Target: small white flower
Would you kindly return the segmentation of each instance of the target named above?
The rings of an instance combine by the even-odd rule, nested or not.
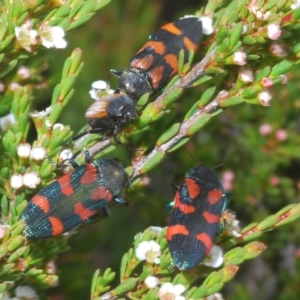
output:
[[[164,283],[159,290],[158,295],[159,299],[162,300],[185,300],[185,297],[180,295],[185,291],[185,287],[184,286],[180,284],[174,285],[171,283]]]
[[[277,57],[282,58],[287,56],[287,53],[283,46],[281,44],[273,43],[272,43],[269,49],[270,49],[270,51],[273,55]]]
[[[239,76],[243,82],[248,83],[250,83],[254,81],[253,71],[250,69],[243,69],[239,72]]]
[[[40,146],[41,147],[36,147],[32,148],[31,153],[31,159],[38,161],[43,160],[45,158],[46,154],[46,149]]]
[[[14,174],[11,176],[10,183],[11,187],[15,189],[18,189],[22,187],[23,185],[23,176],[20,174]]]
[[[99,80],[92,83],[92,88],[89,92],[91,98],[95,100],[99,100],[102,97],[109,94],[113,94],[115,91],[110,89],[110,88],[109,84],[105,81],[101,80]]]
[[[31,25],[30,22],[28,22],[19,27],[15,27],[15,34],[18,41],[21,46],[29,52],[31,52],[31,45],[33,45],[37,43],[36,39],[37,33],[37,31],[31,29]]]
[[[95,89],[93,89],[89,91],[90,97],[95,100],[100,100],[100,96],[99,98],[97,92]]]
[[[249,6],[249,10],[252,11],[255,16],[258,20],[263,20],[261,21],[269,19],[270,15],[271,15],[270,11],[266,11],[266,12],[261,8],[260,8],[254,4],[251,3]],[[256,3],[256,1],[253,1],[253,3]]]
[[[222,250],[219,246],[215,245],[213,245],[211,249],[205,258],[203,262],[204,265],[209,266],[213,268],[216,268],[220,266],[223,262],[223,254]]]
[[[51,27],[52,26],[41,25],[39,31],[40,35],[42,44],[44,46],[47,48],[57,48],[61,49],[62,48],[66,48],[67,44],[66,40],[64,38],[65,34],[64,30],[60,27],[59,26],[55,26]]]
[[[213,294],[205,298],[207,300],[224,300],[223,296],[221,295],[223,294],[218,293],[214,293],[216,294]]]
[[[159,284],[160,280],[156,277],[152,276],[148,276],[145,280],[144,282],[146,286],[150,289],[153,289]]]
[[[235,52],[233,56],[233,61],[234,59],[235,64],[240,65],[242,66],[246,64],[246,62],[247,54],[245,52],[241,51],[236,51],[238,52]]]
[[[31,73],[30,69],[28,69],[28,68],[24,66],[20,66],[18,70],[17,71],[17,75],[22,79],[28,79],[30,77]]]
[[[260,101],[263,106],[269,106],[270,104],[271,99],[272,101],[272,96],[270,92],[268,91],[264,91],[260,92],[258,96]]]
[[[18,83],[16,82],[10,82],[8,85],[8,90],[12,91],[12,92],[19,88],[20,87],[22,86]]]
[[[204,35],[209,35],[213,33],[214,32],[213,25],[213,20],[212,18],[207,16],[204,16],[199,19],[202,21],[202,31]]]
[[[30,144],[26,143],[24,144],[19,144],[17,147],[17,153],[20,158],[28,158],[30,156],[31,146]]]
[[[136,255],[139,260],[145,260],[150,263],[160,264],[160,259],[158,258],[161,254],[161,252],[160,245],[154,241],[142,241],[138,246],[136,250]]]
[[[39,178],[36,172],[31,172],[29,173],[25,173],[23,176],[23,184],[28,187],[34,189],[41,181],[40,176]]]
[[[277,40],[280,36],[282,31],[280,29],[280,25],[277,23],[272,23],[267,26],[267,32],[269,39],[273,40]]]
[[[38,299],[38,297],[35,290],[32,288],[28,286],[18,286],[15,291],[15,296],[16,294],[17,299],[22,299],[24,298],[30,300]]]
[[[239,220],[237,220],[236,214],[230,210],[225,210],[225,211],[222,216],[222,221],[228,236],[228,234],[232,236],[237,238],[241,236],[240,231],[241,233],[241,229],[239,225]]]
[[[59,155],[59,161],[63,161],[71,159],[73,156],[73,155],[72,151],[68,149],[64,149],[64,151],[63,149]]]
[[[109,88],[109,86],[106,81],[102,80],[99,80],[92,83],[92,88],[98,90],[107,90],[105,89]]]
[[[29,113],[30,117],[35,118],[40,118],[40,119],[44,118],[50,114],[51,110],[51,106],[49,106],[49,107],[42,111],[38,112],[39,111],[34,111]]]
[[[294,0],[294,3],[289,7],[293,10],[294,10],[300,7],[300,0]]]

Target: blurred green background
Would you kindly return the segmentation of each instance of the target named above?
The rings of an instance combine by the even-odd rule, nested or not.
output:
[[[135,188],[127,192],[125,198],[132,202],[129,207],[116,209],[108,219],[81,229],[79,233],[70,239],[70,250],[58,259],[57,265],[60,276],[60,285],[48,293],[52,300],[68,299],[79,300],[89,299],[89,292],[92,275],[97,268],[104,269],[111,266],[117,273],[122,256],[131,246],[135,234],[150,226],[166,226],[168,217],[163,208],[174,197],[174,191],[171,187],[172,183],[179,184],[186,170],[199,163],[215,168],[215,172],[221,176],[227,170],[234,172],[233,191],[230,207],[237,215],[242,227],[254,221],[260,221],[290,203],[298,202],[300,198],[300,122],[299,73],[290,74],[288,85],[273,90],[273,99],[270,108],[245,104],[230,108],[209,122],[205,129],[200,131],[185,147],[167,156],[163,163],[149,174],[150,184],[143,188]],[[71,127],[76,132],[86,125],[83,113],[92,102],[88,92],[93,81],[100,79],[109,80],[112,88],[116,87],[117,81],[108,73],[111,68],[122,69],[128,66],[129,60],[146,41],[150,33],[154,32],[162,25],[186,14],[192,14],[203,5],[198,1],[161,1],[115,0],[103,9],[85,25],[67,33],[68,49],[57,51],[50,59],[49,72],[56,73],[58,81],[62,64],[74,48],[79,47],[83,52],[84,70],[78,79],[74,98],[61,117],[60,122]],[[263,235],[260,240],[269,246],[262,256],[243,264],[236,278],[228,284],[223,292],[224,299],[240,299],[300,299],[300,222],[297,221],[287,226]],[[175,105],[179,121],[195,99],[199,99],[203,88],[197,87],[187,91]],[[51,88],[48,94],[44,93],[35,101],[36,108],[44,108],[49,105],[51,97]],[[119,157],[123,163],[129,164],[131,155],[130,151],[124,148],[111,155]],[[269,125],[269,134],[261,133],[265,124]]]

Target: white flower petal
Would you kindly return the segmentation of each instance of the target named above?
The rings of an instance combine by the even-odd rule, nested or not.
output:
[[[159,283],[159,279],[156,277],[152,276],[148,276],[145,280],[144,282],[146,286],[150,289],[151,289],[155,288],[158,284]]]
[[[30,155],[31,149],[31,145],[27,143],[23,144],[19,144],[17,147],[17,155],[21,158],[28,158]]]
[[[213,245],[213,246],[208,254],[205,259],[203,263],[204,265],[209,266],[215,268],[219,267],[223,262],[224,261],[223,256],[223,252],[221,248],[219,246]]]
[[[23,185],[23,176],[20,174],[14,174],[11,176],[10,183],[11,187],[15,189],[18,189],[22,187]]]
[[[31,158],[34,160],[39,161],[44,159],[46,155],[46,149],[42,147],[34,147],[33,149],[32,147],[31,154]]]
[[[15,119],[12,113],[9,113],[9,114],[5,116],[0,118],[0,128],[2,131],[6,131],[10,129],[13,125],[14,123],[15,125]]]
[[[35,290],[29,286],[18,286],[15,291],[15,296],[16,294],[17,298],[24,298],[33,300],[34,299],[38,299],[37,295]]]
[[[209,35],[213,33],[214,32],[213,25],[213,19],[209,17],[205,16],[201,17],[200,19],[202,22],[202,31],[204,35]]]

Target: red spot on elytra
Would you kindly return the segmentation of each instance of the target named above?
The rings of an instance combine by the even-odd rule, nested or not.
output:
[[[180,199],[180,193],[177,191],[175,195],[175,199],[174,208],[177,208],[185,214],[194,213],[196,209],[195,208],[195,207],[191,205],[183,204]]]
[[[171,33],[175,35],[180,35],[182,33],[180,29],[176,27],[173,23],[169,23],[161,27],[161,29],[165,29],[165,30],[170,32]]]
[[[85,173],[82,177],[80,181],[80,183],[84,185],[87,184],[91,184],[97,181],[99,176],[99,175],[96,168],[93,164],[86,164],[86,169]]]
[[[210,214],[212,213],[207,212],[203,212],[203,214],[202,214],[205,219],[208,223],[219,223],[220,219],[220,215]]]
[[[50,221],[52,228],[52,236],[54,236],[62,234],[64,230],[64,226],[62,222],[57,218],[55,217],[51,217],[50,215],[49,220]]]
[[[165,46],[163,42],[159,41],[158,41],[150,40],[152,41],[148,41],[138,52],[139,53],[143,51],[145,49],[149,51],[148,49],[154,49],[155,53],[162,55],[165,53]]]
[[[189,234],[189,230],[183,225],[177,224],[178,225],[168,226],[167,231],[167,238],[170,242],[172,239],[174,234],[175,235],[181,234],[183,235],[187,235]]]
[[[131,67],[137,68],[139,69],[146,70],[150,68],[153,64],[154,57],[149,55],[149,56],[142,58],[138,59],[134,59],[131,63]]]
[[[177,72],[178,66],[178,57],[174,54],[168,54],[164,56],[164,58],[165,62],[169,64],[173,70],[173,71],[170,76],[170,77],[174,75],[175,72]]]
[[[60,191],[63,195],[68,196],[72,195],[74,192],[74,190],[71,184],[71,174],[73,173],[69,173],[59,178],[57,181],[60,186]]]
[[[92,216],[97,212],[89,209],[84,207],[83,203],[79,202],[74,205],[74,213],[80,217],[83,221]]]
[[[192,179],[190,178],[186,178],[185,181],[189,195],[192,199],[194,199],[198,196],[199,196],[201,189],[199,185],[199,184]]]
[[[187,214],[194,213],[196,209],[194,206],[190,205],[183,204],[181,203],[178,207],[180,211],[181,211],[185,214]]]
[[[222,196],[222,192],[221,191],[216,189],[217,190],[212,190],[208,192],[208,202],[210,205],[214,205],[215,204],[219,201]]]
[[[159,87],[160,82],[162,79],[162,75],[165,67],[163,66],[158,66],[152,69],[150,74],[149,74],[151,78],[153,88],[156,89],[160,88]]]
[[[204,245],[206,249],[205,254],[207,254],[209,252],[213,245],[213,242],[210,236],[207,234],[203,232],[203,233],[198,234],[196,237],[197,240],[201,241]]]
[[[48,200],[45,196],[38,194],[37,194],[32,198],[31,203],[32,203],[38,206],[44,213],[48,213],[50,209],[50,205]]]
[[[109,201],[113,199],[113,195],[110,190],[109,190],[103,186],[98,186],[100,187],[95,188],[91,196],[91,200],[104,200]]]
[[[197,50],[198,49],[198,45],[194,44],[189,38],[185,37],[184,38],[183,40],[185,45],[189,51],[193,50]]]

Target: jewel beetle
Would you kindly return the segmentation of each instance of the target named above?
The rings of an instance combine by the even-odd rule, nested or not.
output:
[[[90,128],[74,137],[73,140],[78,138],[88,133],[105,133],[113,130],[114,138],[121,130],[122,126],[137,116],[136,109],[136,103],[139,98],[146,93],[151,93],[162,88],[170,78],[178,72],[178,62],[180,50],[184,50],[184,63],[188,63],[188,57],[191,50],[197,51],[202,35],[202,23],[197,17],[189,16],[163,26],[155,33],[150,36],[148,41],[136,54],[130,61],[130,66],[123,71],[111,70],[111,72],[119,78],[118,87],[114,94],[101,97],[92,104],[87,110],[85,116]]]
[[[196,266],[201,263],[212,247],[214,239],[220,227],[220,219],[227,203],[226,195],[221,182],[217,175],[208,167],[201,165],[190,169],[186,172],[184,180],[178,188],[175,195],[174,204],[167,230],[167,241],[174,265],[181,270],[187,270]]]
[[[74,168],[74,170],[60,177],[37,193],[31,200],[25,208],[19,219],[25,222],[23,235],[30,239],[36,239],[52,237],[59,235],[74,228],[84,222],[88,222],[96,213],[100,211],[100,217],[108,216],[109,212],[108,205],[112,201],[116,203],[112,206],[122,205],[125,201],[119,197],[122,190],[128,181],[126,173],[121,163],[117,160],[110,158],[100,158],[92,162],[88,151],[86,151],[86,163],[80,166],[73,160],[70,161]]]

